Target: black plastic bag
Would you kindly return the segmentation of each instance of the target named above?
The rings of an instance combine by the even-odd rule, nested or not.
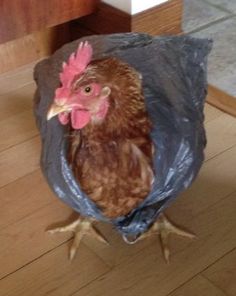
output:
[[[190,185],[198,173],[204,158],[203,152],[206,142],[203,123],[204,119],[203,110],[207,87],[206,76],[207,56],[211,48],[212,42],[206,39],[196,39],[188,36],[166,37],[152,37],[146,34],[127,33],[122,34],[91,36],[80,39],[64,46],[51,57],[39,63],[35,70],[35,79],[38,87],[36,92],[34,109],[38,126],[42,139],[42,145],[41,166],[44,174],[50,186],[57,196],[76,211],[85,216],[112,223],[122,234],[136,236],[143,232],[154,222],[157,217],[178,194]],[[57,118],[47,121],[46,114],[53,100],[55,90],[59,85],[59,73],[61,72],[62,62],[67,60],[70,54],[76,50],[79,43],[84,40],[88,40],[94,48],[94,59],[109,56],[115,56],[125,61],[135,68],[142,74],[144,94],[148,111],[153,124],[152,137],[156,152],[154,161],[155,171],[155,181],[151,192],[143,202],[127,216],[112,220],[105,218],[95,204],[80,189],[66,160],[67,138],[67,128],[61,125]]]

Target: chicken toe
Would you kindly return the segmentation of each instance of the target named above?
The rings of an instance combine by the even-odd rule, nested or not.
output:
[[[196,237],[194,234],[182,229],[178,227],[168,220],[166,216],[164,214],[160,214],[156,222],[152,225],[150,229],[138,237],[137,241],[151,236],[154,234],[159,234],[163,252],[164,257],[166,262],[169,263],[170,261],[170,252],[168,244],[168,240],[169,236],[171,233],[175,234],[192,239]]]
[[[47,230],[48,233],[53,234],[63,232],[73,232],[74,236],[72,244],[69,253],[69,260],[73,260],[75,256],[79,246],[82,239],[85,235],[88,235],[95,238],[101,242],[108,244],[110,244],[108,242],[102,234],[95,228],[93,224],[94,220],[87,218],[79,217],[79,218],[70,224],[66,225],[67,226],[60,227],[53,229]]]

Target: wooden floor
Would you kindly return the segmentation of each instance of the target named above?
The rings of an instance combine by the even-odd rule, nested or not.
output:
[[[73,263],[68,262],[68,248],[71,243],[71,237],[63,233],[53,237],[44,232],[48,227],[69,219],[73,211],[59,201],[49,189],[41,174],[39,167],[40,142],[32,113],[32,97],[35,87],[32,81],[32,65],[0,76],[0,225],[0,296],[36,296],[41,295],[70,296],[129,296],[211,296],[236,295],[236,119],[206,104],[206,126],[208,137],[208,145],[206,151],[206,161],[194,185],[177,200],[167,211],[172,220],[196,233],[199,237],[194,241],[175,237],[171,237],[172,256],[170,265],[166,265],[162,257],[158,239],[155,237],[131,246],[124,243],[116,232],[108,225],[100,225],[100,229],[109,240],[111,245],[109,247],[89,239],[85,239],[80,247],[80,251]]]

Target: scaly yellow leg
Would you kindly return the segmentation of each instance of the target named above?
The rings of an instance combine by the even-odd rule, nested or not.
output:
[[[83,236],[88,235],[95,238],[101,242],[108,244],[107,240],[103,237],[103,236],[93,225],[94,220],[87,218],[79,217],[79,218],[70,224],[63,227],[59,227],[54,229],[51,229],[47,231],[48,233],[53,234],[63,232],[72,232],[74,233],[74,237],[72,245],[69,252],[69,260],[73,260],[75,256]]]
[[[170,252],[168,244],[168,238],[171,233],[175,234],[192,239],[196,237],[194,234],[182,229],[178,227],[168,220],[166,216],[164,214],[160,214],[160,215],[155,223],[144,233],[136,240],[142,240],[155,234],[159,234],[163,252],[164,257],[167,263],[171,262],[170,261]]]

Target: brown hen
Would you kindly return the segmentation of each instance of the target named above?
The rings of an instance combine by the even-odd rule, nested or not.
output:
[[[78,131],[72,131],[71,147],[69,152],[72,168],[80,184],[81,188],[102,210],[104,215],[110,218],[122,216],[127,214],[141,202],[143,201],[150,191],[153,178],[152,163],[152,143],[150,137],[150,131],[151,125],[146,111],[142,89],[140,75],[132,68],[128,65],[114,58],[108,58],[91,63],[86,72],[80,80],[74,83],[78,85],[87,85],[93,81],[110,88],[109,103],[109,108],[105,119],[101,122],[92,121],[82,129]]]

